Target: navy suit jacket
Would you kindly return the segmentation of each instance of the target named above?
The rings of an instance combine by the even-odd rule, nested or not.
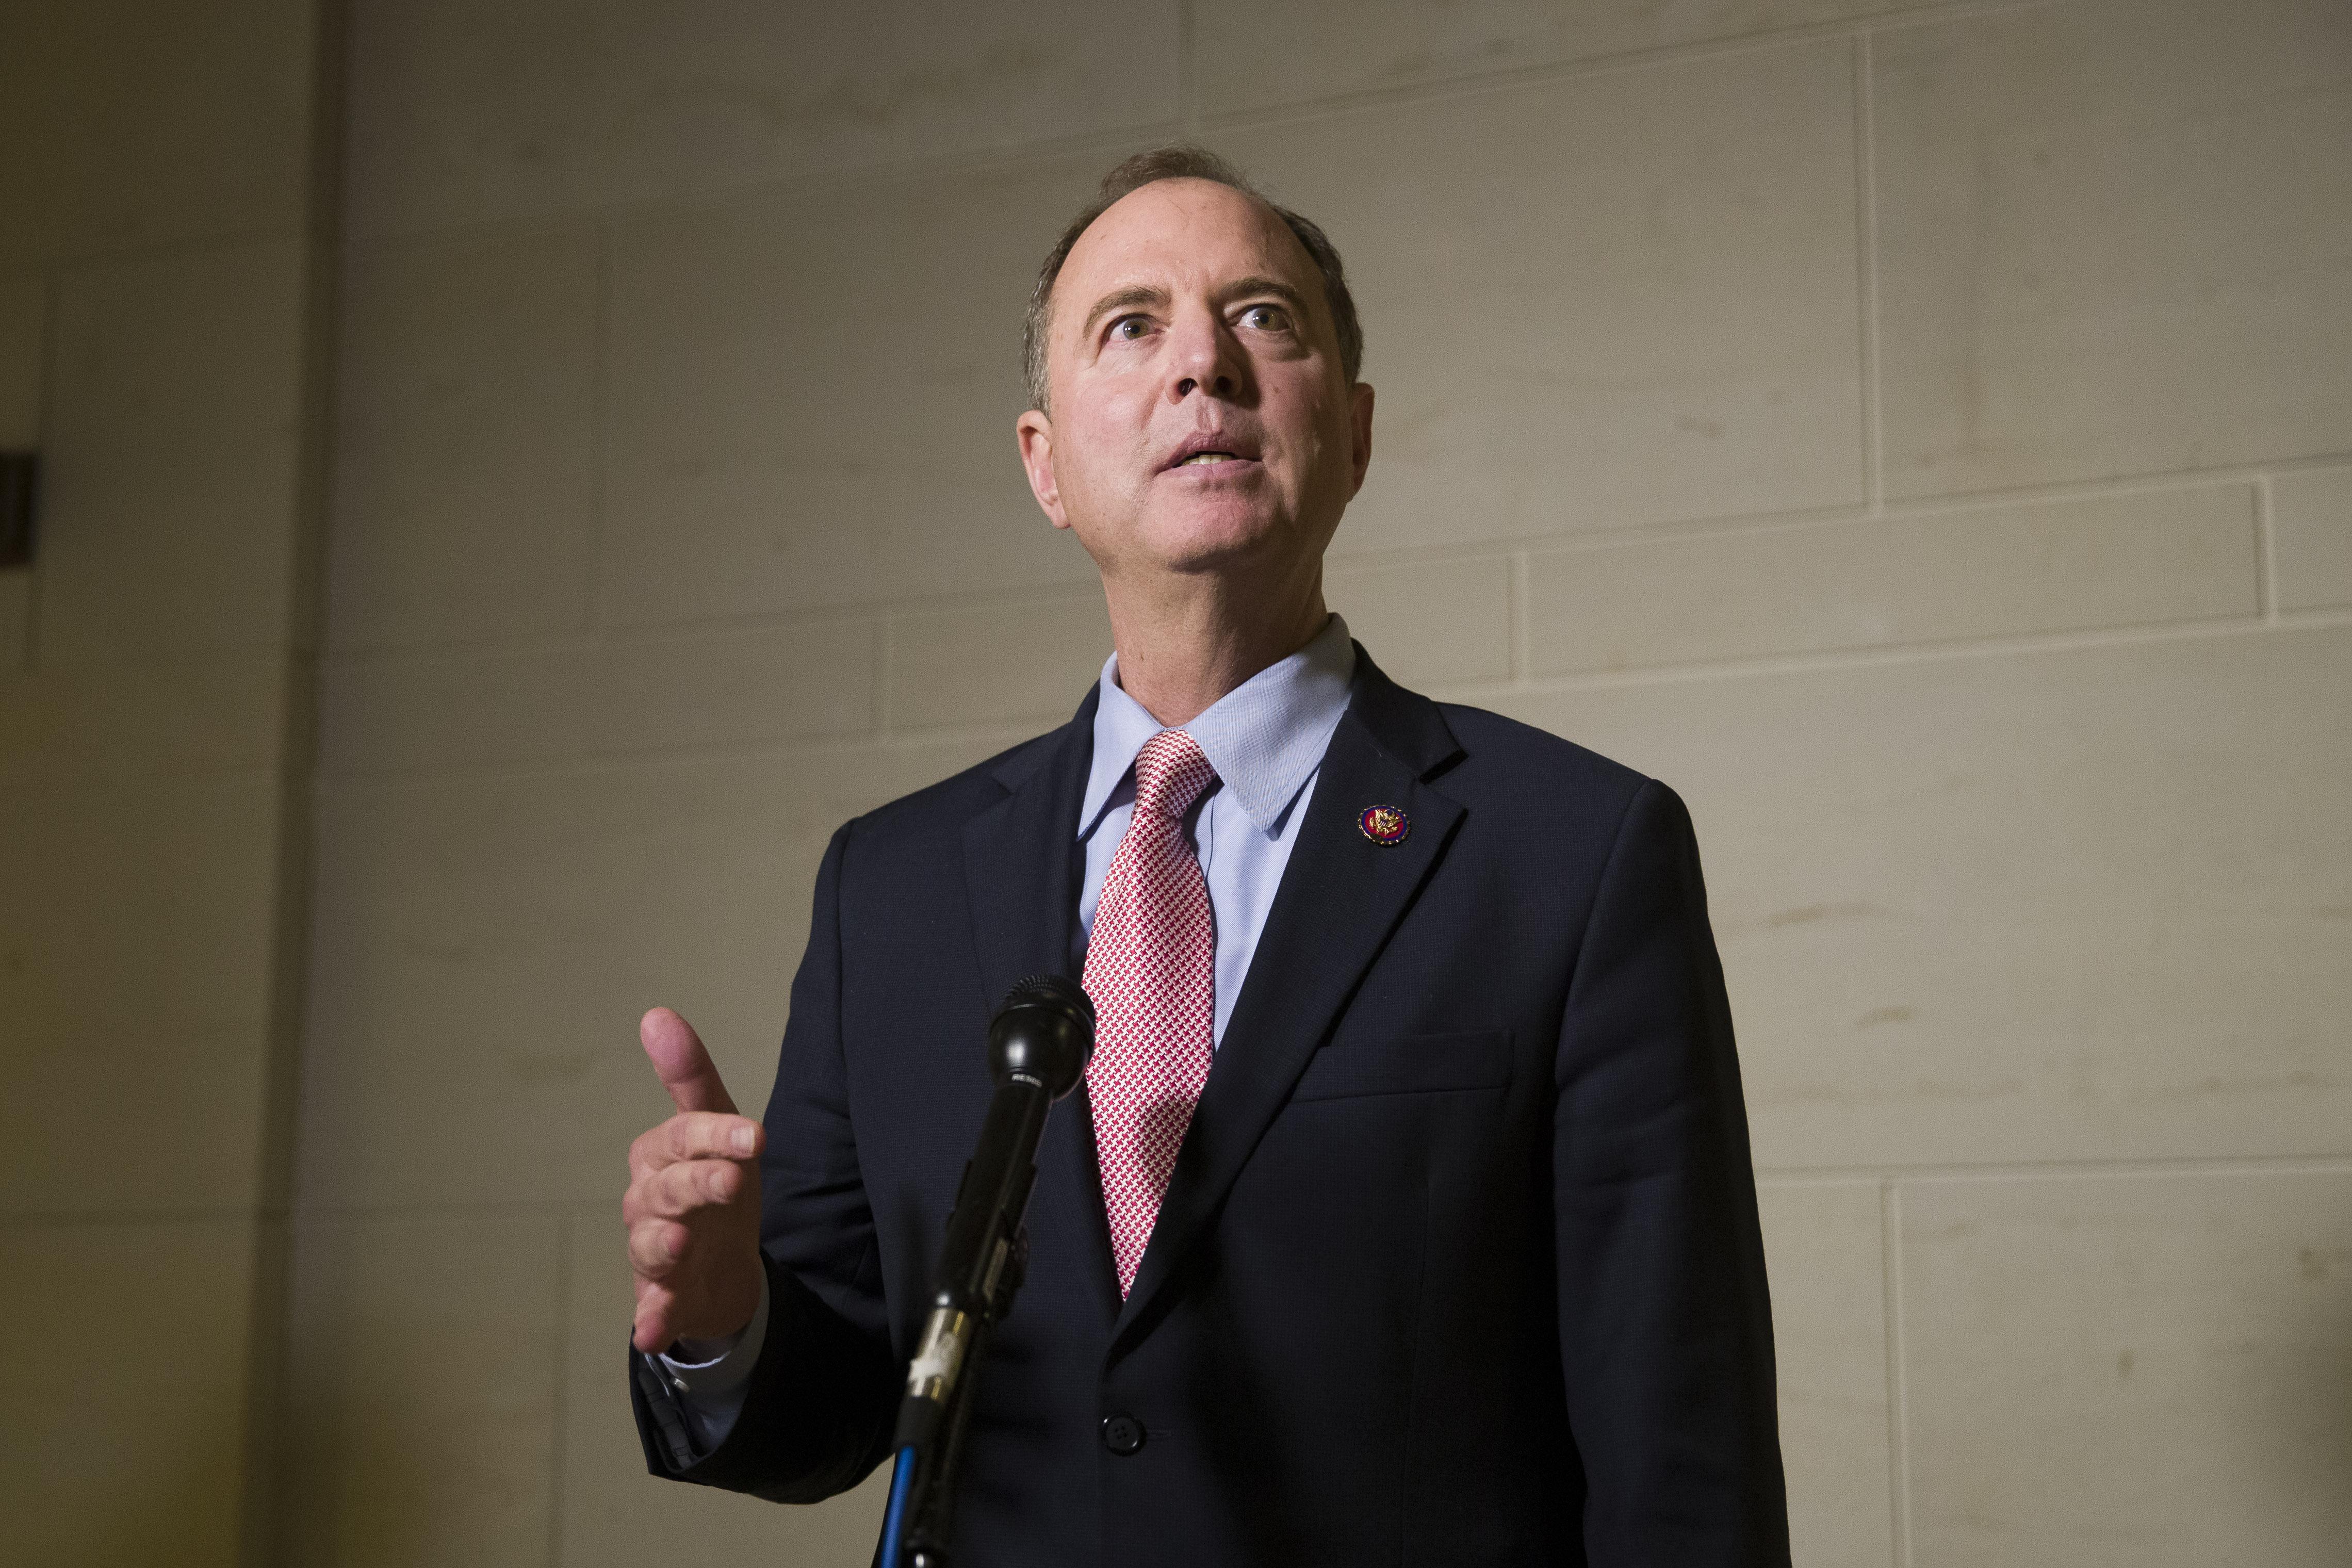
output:
[[[1391,683],[1360,650],[1349,710],[1333,737],[1129,1297],[1118,1295],[1083,1087],[1055,1110],[1038,1156],[1027,1283],[982,1366],[957,1521],[957,1563],[971,1565],[1440,1564],[1764,1565],[1788,1562],[1769,1304],[1733,1033],[1687,813],[1673,791],[1573,744],[1486,711],[1434,703]],[[814,1501],[855,1485],[884,1458],[947,1215],[991,1096],[984,1028],[1013,981],[1070,968],[1083,855],[1075,835],[1092,742],[1092,695],[1068,725],[843,826],[825,855],[766,1124],[763,1238],[772,1314],[740,1419],[721,1446],[688,1467],[666,1458],[645,1388],[631,1386],[652,1472],[788,1501]],[[1402,843],[1375,844],[1356,822],[1374,804],[1402,808],[1411,826]],[[1140,1449],[1113,1453],[1102,1428],[1120,1415],[1142,1425]]]

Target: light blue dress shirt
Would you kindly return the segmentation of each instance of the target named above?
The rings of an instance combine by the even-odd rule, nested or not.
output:
[[[1184,825],[1204,874],[1215,931],[1214,1042],[1219,1046],[1275,898],[1329,741],[1347,708],[1356,659],[1345,621],[1335,614],[1304,648],[1255,676],[1181,727],[1200,746],[1218,777],[1187,812]],[[1087,852],[1073,970],[1080,974],[1100,890],[1133,812],[1135,759],[1144,743],[1166,728],[1119,686],[1116,653],[1104,664],[1093,731],[1092,760],[1076,829]],[[751,1327],[732,1341],[682,1342],[675,1348],[692,1359],[656,1358],[677,1390],[700,1450],[708,1454],[731,1431],[763,1341],[769,1304],[763,1273],[761,1300]]]
[[[1215,931],[1214,1040],[1219,1045],[1275,897],[1325,752],[1347,704],[1355,659],[1346,623],[1333,614],[1321,633],[1300,651],[1261,672],[1181,727],[1200,746],[1218,777],[1187,813],[1184,825],[1204,874]],[[1078,910],[1080,932],[1072,967],[1079,975],[1104,880],[1133,813],[1135,758],[1143,745],[1165,728],[1118,684],[1116,653],[1104,664],[1093,734],[1093,758],[1079,816],[1079,837],[1086,846],[1086,868]]]

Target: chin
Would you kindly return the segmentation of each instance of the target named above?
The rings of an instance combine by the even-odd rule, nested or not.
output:
[[[1211,572],[1255,559],[1278,548],[1288,532],[1281,520],[1253,509],[1216,509],[1149,530],[1149,536],[1156,547],[1152,552],[1170,569],[1188,573]]]

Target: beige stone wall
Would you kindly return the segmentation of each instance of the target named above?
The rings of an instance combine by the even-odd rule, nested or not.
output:
[[[237,4],[16,5],[0,31],[0,447],[39,451],[43,494],[35,565],[0,573],[0,1259],[10,1329],[0,1336],[0,1558],[13,1564],[257,1563],[268,1560],[275,1375],[283,1350],[288,1192],[305,878],[324,388],[322,180],[333,172],[310,0],[237,0]]]
[[[1742,1041],[1778,1306],[1786,1444],[1799,1561],[1818,1565],[2341,1563],[2352,1521],[2352,14],[2337,0],[2090,0],[2022,6],[1843,0],[779,5],[360,0],[353,19],[326,673],[294,1284],[292,1561],[320,1564],[712,1562],[863,1563],[878,1493],[797,1511],[645,1479],[619,1382],[627,1300],[616,1213],[626,1140],[666,1110],[631,1026],[656,1001],[697,1020],[745,1101],[763,1100],[817,856],[834,825],[1066,716],[1108,646],[1087,561],[1036,515],[1013,460],[1017,310],[1041,249],[1105,166],[1131,148],[1189,132],[1235,155],[1331,229],[1357,277],[1381,404],[1371,480],[1339,537],[1331,598],[1403,679],[1539,723],[1673,782],[1698,818]]]

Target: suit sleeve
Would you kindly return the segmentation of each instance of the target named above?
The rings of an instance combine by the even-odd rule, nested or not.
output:
[[[1746,1121],[1727,994],[1707,918],[1695,836],[1681,799],[1653,780],[1637,792],[1620,826],[1576,961],[1555,1067],[1554,1191],[1560,1345],[1570,1422],[1584,1472],[1583,1542],[1592,1568],[1675,1563],[1691,1568],[1779,1568],[1790,1560],[1779,1440],[1770,1317]]]
[[[768,1275],[771,1316],[740,1415],[719,1447],[684,1464],[662,1405],[663,1392],[631,1352],[631,1398],[650,1472],[658,1477],[742,1491],[780,1502],[815,1502],[856,1485],[886,1456],[901,1380],[887,1337],[874,1234],[850,1121],[841,1014],[840,886],[854,823],[836,832],[820,868],[807,950],[794,982],[777,1079],[766,1113],[767,1148],[762,1157],[762,1260]]]

